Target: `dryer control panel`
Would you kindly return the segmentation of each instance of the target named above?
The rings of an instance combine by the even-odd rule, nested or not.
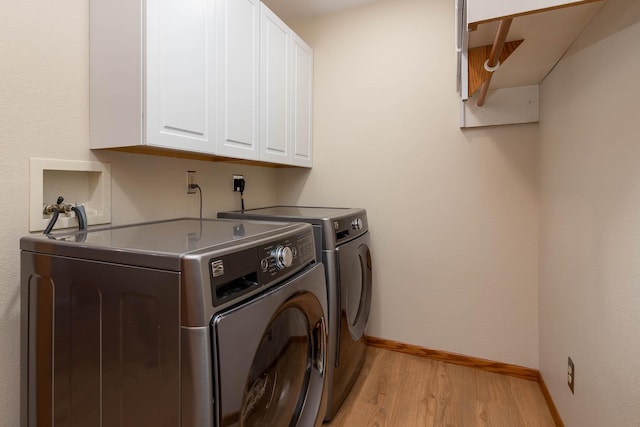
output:
[[[366,214],[339,218],[332,219],[333,230],[335,234],[335,244],[338,245],[344,242],[348,241],[365,233],[368,229]]]

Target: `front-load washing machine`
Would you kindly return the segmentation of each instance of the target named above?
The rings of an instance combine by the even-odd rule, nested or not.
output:
[[[329,331],[328,404],[325,421],[331,420],[347,396],[353,386],[364,363],[366,346],[363,337],[369,316],[372,293],[372,266],[366,209],[318,207],[284,206],[273,206],[264,208],[218,213],[218,218],[227,218],[291,222],[296,221],[312,224],[314,231],[317,261],[323,263],[325,267],[329,305]]]
[[[125,426],[217,427],[228,426],[320,426],[326,410],[327,306],[324,267],[317,261],[311,225],[224,220],[179,219],[126,226],[21,238],[21,426]]]

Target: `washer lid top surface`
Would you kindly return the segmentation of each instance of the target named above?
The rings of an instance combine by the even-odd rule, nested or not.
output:
[[[300,224],[294,224],[260,221],[250,221],[211,219],[195,219],[187,218],[89,230],[84,232],[79,231],[55,233],[48,236],[32,235],[21,238],[21,249],[31,251],[89,259],[119,262],[135,265],[174,269],[179,269],[179,259],[186,254],[204,251],[213,251],[217,249],[251,242],[260,238],[281,233],[296,233]]]
[[[228,243],[285,228],[282,224],[250,221],[198,220],[200,219],[182,219],[148,223],[89,231],[82,243],[108,248],[180,255],[189,252],[216,247]],[[77,233],[62,235],[56,238],[60,240],[74,240]]]

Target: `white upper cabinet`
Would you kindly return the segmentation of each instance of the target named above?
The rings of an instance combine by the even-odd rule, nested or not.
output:
[[[295,34],[292,35],[293,49],[292,100],[293,104],[291,109],[292,117],[292,164],[297,166],[312,167],[312,120],[313,66],[313,53],[310,47]]]
[[[90,0],[90,118],[91,148],[109,148],[131,146],[151,146],[212,154],[215,150],[215,117],[213,113],[215,48],[215,13],[212,0],[190,0],[182,2],[171,0],[157,0],[150,2],[123,0]]]
[[[311,167],[311,117],[312,51],[278,18],[258,0],[90,0],[90,145],[91,149],[118,148],[146,152],[150,150],[167,154],[175,150],[237,159]]]
[[[262,4],[261,27],[261,153],[261,160],[306,167],[312,167],[312,144],[311,123],[313,55],[310,47],[270,10]]]
[[[219,86],[218,109],[219,113],[218,140],[218,154],[245,159],[259,160],[259,131],[260,122],[259,113],[260,91],[259,71],[260,51],[260,2],[256,0],[218,0],[220,18],[218,73],[220,77],[218,81]]]
[[[292,88],[291,83],[291,30],[269,9],[262,4],[261,21],[261,67],[260,71],[261,79],[261,160],[279,163],[291,163],[291,117],[290,113]]]

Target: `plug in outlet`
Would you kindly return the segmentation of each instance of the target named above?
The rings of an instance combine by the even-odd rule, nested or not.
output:
[[[572,394],[574,394],[575,372],[574,364],[571,358],[569,356],[568,360],[567,377],[567,382]]]
[[[244,192],[245,183],[244,176],[242,175],[233,175],[233,191],[236,192]]]
[[[187,194],[195,194],[196,192],[196,188],[195,186],[197,185],[196,178],[196,171],[187,171]]]

